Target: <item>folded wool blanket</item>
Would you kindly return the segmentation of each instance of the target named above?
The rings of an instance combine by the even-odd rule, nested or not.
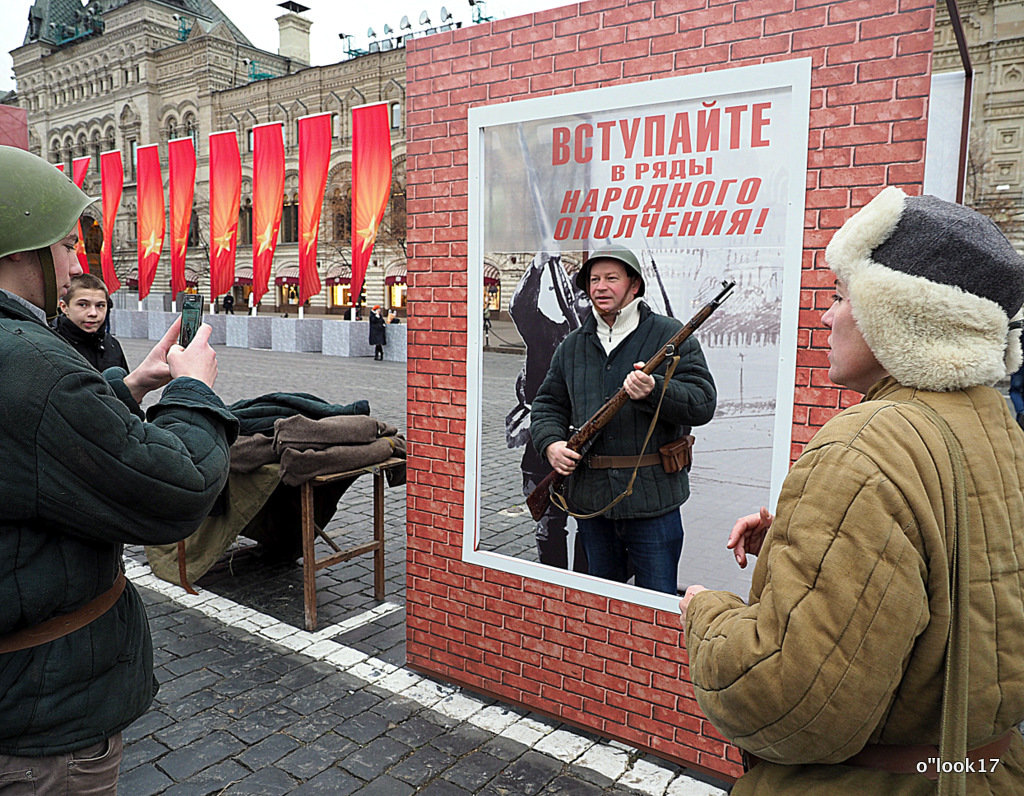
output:
[[[241,434],[248,436],[256,434],[272,434],[275,421],[297,415],[302,415],[316,419],[341,415],[369,415],[370,409],[367,400],[359,400],[347,405],[332,404],[316,396],[306,393],[270,393],[253,398],[240,400],[226,407],[239,421]]]
[[[229,449],[230,461],[230,473],[250,473],[267,464],[279,462],[279,454],[275,451],[272,436],[264,434],[256,434],[249,436],[239,436]]]
[[[406,458],[407,446],[405,438],[398,434],[379,438],[367,444],[345,445],[335,445],[322,450],[299,450],[288,447],[281,451],[281,482],[291,486],[297,486],[319,475],[344,472],[381,463],[392,457]],[[390,486],[397,486],[405,483],[406,472],[404,465],[387,470],[385,474]]]
[[[360,445],[372,443],[379,438],[393,436],[398,433],[396,428],[366,415],[342,415],[318,419],[314,419],[300,415],[276,421],[274,425],[273,447],[279,456],[285,449],[306,450],[322,450],[338,445]]]

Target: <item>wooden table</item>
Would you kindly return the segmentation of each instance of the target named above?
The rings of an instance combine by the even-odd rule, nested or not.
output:
[[[380,463],[348,471],[317,476],[301,485],[301,521],[303,560],[305,624],[306,630],[313,631],[317,629],[317,601],[315,577],[317,571],[368,553],[374,553],[374,596],[376,600],[384,600],[384,480],[386,471],[405,464],[407,460],[393,457]],[[314,521],[314,491],[317,487],[344,479],[354,479],[366,474],[373,474],[373,540],[344,549],[340,548]],[[333,552],[322,558],[316,558],[315,542],[317,535],[332,548]]]

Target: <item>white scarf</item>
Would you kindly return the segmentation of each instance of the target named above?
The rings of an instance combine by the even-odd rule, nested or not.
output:
[[[606,353],[610,354],[621,341],[636,329],[639,323],[639,308],[640,302],[637,297],[621,309],[613,321],[614,325],[610,326],[603,320],[596,307],[592,305],[592,310],[596,320],[596,329],[599,340]]]

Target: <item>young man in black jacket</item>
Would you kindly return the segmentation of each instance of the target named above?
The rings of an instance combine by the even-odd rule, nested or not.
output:
[[[129,370],[123,351],[118,341],[109,331],[109,295],[103,281],[93,274],[83,273],[72,277],[66,295],[57,302],[61,313],[56,319],[55,330],[64,339],[100,372],[110,367],[119,367]]]

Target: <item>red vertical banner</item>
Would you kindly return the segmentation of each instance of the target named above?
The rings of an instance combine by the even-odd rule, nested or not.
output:
[[[267,290],[282,217],[285,171],[285,163],[282,126],[279,122],[254,126],[253,131],[253,215],[252,219],[253,261],[253,302],[258,304]]]
[[[299,284],[299,305],[320,292],[321,282],[317,266],[317,250],[319,226],[329,165],[331,145],[331,113],[301,117],[298,121],[299,135]]]
[[[235,130],[209,134],[209,180],[211,225],[210,242],[210,279],[211,301],[228,292],[233,285],[241,185],[241,166],[239,149]]]
[[[145,298],[149,293],[163,248],[165,229],[165,209],[161,169],[159,159],[158,144],[137,147],[137,223],[139,300]]]
[[[168,145],[169,174],[169,194],[171,281],[172,297],[176,300],[178,295],[186,289],[185,270],[187,245],[192,213],[196,168],[196,157],[193,139],[188,137],[171,140]]]
[[[73,182],[78,187],[82,189],[91,159],[88,155],[73,159]],[[88,260],[86,252],[83,233],[81,225],[81,220],[79,220],[77,229],[78,233],[78,240],[76,246],[76,253],[84,272],[89,272]]]
[[[388,107],[386,102],[355,107],[352,111],[352,271],[351,293],[353,305],[358,302],[371,253],[390,193],[392,170],[390,130]]]
[[[123,190],[123,164],[121,152],[116,150],[100,153],[102,207],[103,213],[103,239],[101,251],[102,276],[109,292],[113,293],[120,288],[121,284],[115,273],[112,255],[114,226]]]

